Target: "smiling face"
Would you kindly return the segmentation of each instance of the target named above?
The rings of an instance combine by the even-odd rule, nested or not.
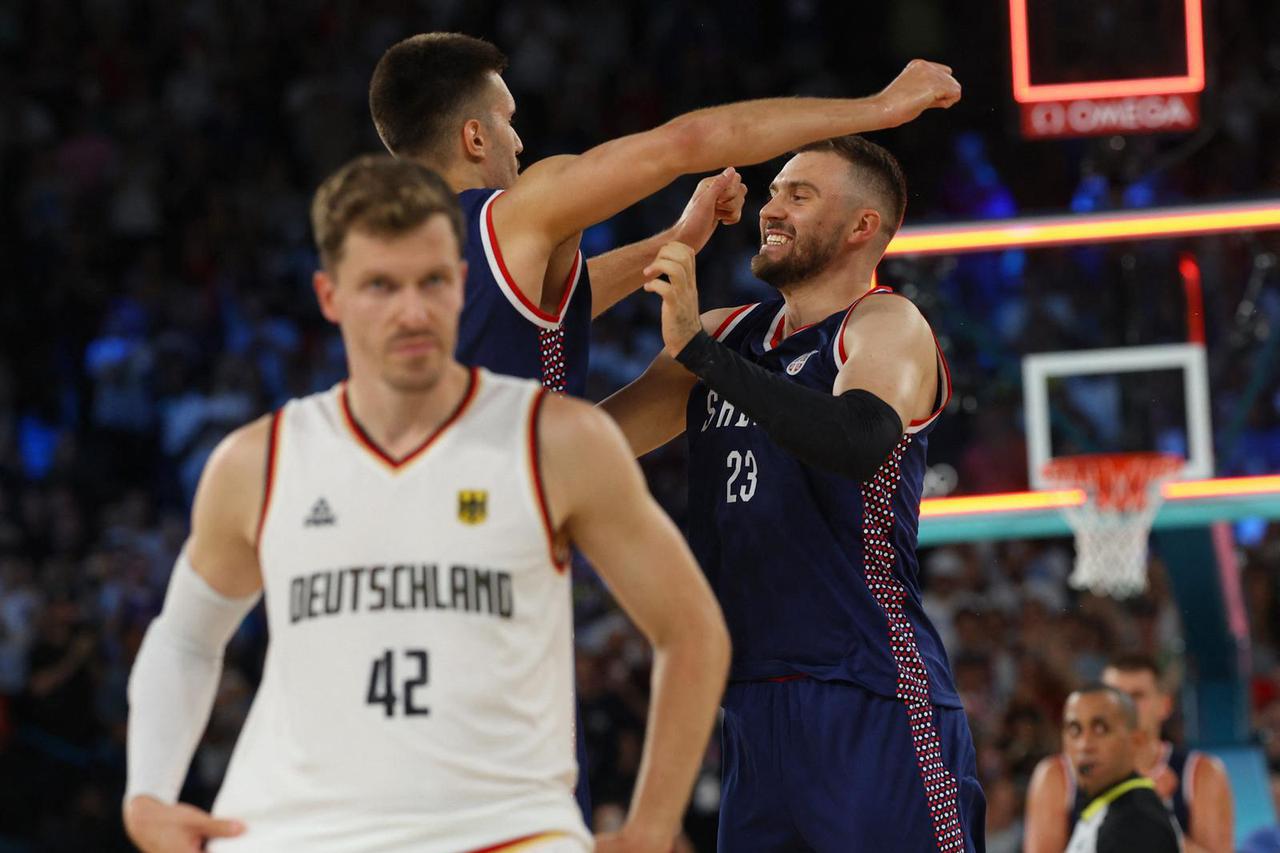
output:
[[[783,288],[810,278],[824,270],[844,253],[861,251],[871,246],[880,227],[880,213],[859,196],[850,166],[840,155],[825,151],[807,151],[790,158],[769,187],[770,199],[760,211],[760,250],[751,260],[752,274],[776,288]]]
[[[424,392],[434,387],[453,358],[466,272],[455,233],[446,215],[436,213],[414,228],[394,235],[378,235],[355,226],[347,233],[340,256],[331,273],[316,272],[315,287],[324,317],[340,326],[352,377],[375,377],[400,392]]]

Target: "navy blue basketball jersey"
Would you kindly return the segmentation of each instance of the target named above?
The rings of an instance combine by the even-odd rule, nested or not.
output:
[[[882,696],[951,707],[960,707],[941,640],[922,609],[916,551],[919,505],[925,471],[928,436],[951,395],[946,361],[938,351],[939,385],[936,409],[929,418],[913,423],[873,479],[864,483],[810,467],[777,446],[757,424],[700,382],[688,402],[686,433],[690,451],[689,540],[720,601],[734,643],[730,680],[756,680],[806,676],[819,680],[852,682]],[[736,310],[716,332],[715,338],[757,364],[806,387],[829,394],[845,357],[841,333],[858,304],[783,338],[786,305],[780,296]],[[893,292],[881,286],[862,297]]]
[[[585,259],[579,251],[557,313],[550,315],[528,300],[516,285],[506,267],[492,223],[491,204],[504,190],[472,189],[458,194],[467,228],[467,239],[464,254],[468,267],[464,306],[460,321],[456,357],[463,364],[484,367],[500,374],[538,380],[548,389],[582,397],[586,391],[591,313],[591,292]]]

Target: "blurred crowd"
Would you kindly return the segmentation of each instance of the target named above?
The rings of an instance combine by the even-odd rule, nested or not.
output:
[[[1262,0],[1225,0],[1212,11],[1213,69],[1201,131],[1190,136],[1020,143],[1008,91],[1002,19],[952,21],[952,5],[918,0],[845,8],[809,0],[673,4],[557,2],[157,0],[0,3],[0,215],[9,279],[0,302],[0,851],[128,849],[119,826],[127,671],[185,535],[190,497],[207,455],[228,430],[292,397],[328,387],[344,373],[341,343],[315,310],[309,282],[316,263],[305,216],[312,188],[347,157],[378,148],[364,103],[368,76],[382,49],[411,32],[451,28],[489,36],[508,52],[526,162],[648,127],[687,109],[732,99],[784,94],[855,95],[876,91],[913,55],[944,59],[967,87],[961,106],[878,138],[901,157],[911,185],[908,222],[1134,207],[1280,193],[1280,9]],[[1018,359],[1026,352],[1185,340],[1182,279],[1190,261],[1203,275],[1219,465],[1224,474],[1280,470],[1280,292],[1276,232],[1065,250],[1016,251],[885,263],[880,277],[917,301],[938,330],[959,391],[932,442],[931,490],[972,493],[1026,488]],[[1067,591],[1069,541],[1009,542],[935,549],[924,556],[926,604],[944,637],[973,728],[989,802],[989,850],[1016,850],[1026,778],[1037,759],[1057,749],[1060,703],[1072,686],[1097,675],[1108,652],[1137,646],[1180,669],[1181,623],[1158,560],[1148,595],[1122,603]],[[576,571],[580,690],[599,826],[620,820],[640,758],[649,664],[644,644],[584,565]],[[1251,629],[1254,727],[1280,768],[1280,528],[1254,524],[1239,528]],[[212,720],[187,782],[186,798],[206,805],[214,795],[260,672],[266,622],[256,612],[232,641]],[[660,346],[655,302],[641,293],[613,309],[595,329],[591,395],[600,397],[636,376]],[[744,170],[751,192],[743,226],[715,235],[699,262],[706,306],[744,302],[767,292],[749,276],[757,210],[776,163]],[[588,255],[649,234],[674,222],[693,183],[684,181],[585,235]],[[687,822],[687,849],[713,850],[719,756],[711,743]],[[684,448],[678,441],[644,460],[652,488],[676,521],[684,521]],[[1083,399],[1082,424],[1106,420]]]

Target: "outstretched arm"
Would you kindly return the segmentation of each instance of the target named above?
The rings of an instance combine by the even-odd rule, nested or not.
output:
[[[550,510],[558,530],[567,535],[593,564],[627,614],[654,646],[652,688],[644,751],[627,821],[620,835],[600,838],[597,851],[668,851],[677,833],[710,733],[725,682],[729,657],[728,635],[717,603],[678,530],[650,495],[619,431],[607,417],[587,404],[565,398],[545,398],[538,430]]]
[[[205,839],[239,834],[244,828],[234,821],[216,819],[197,808],[175,802],[211,710],[221,672],[223,647],[260,596],[261,580],[255,548],[257,511],[264,496],[263,466],[271,420],[264,418],[230,435],[211,456],[198,488],[193,509],[191,535],[173,571],[162,612],[149,627],[134,664],[129,683],[128,776],[123,819],[130,837],[144,852],[199,850]]]
[[[914,59],[891,84],[875,96],[858,99],[789,98],[749,101],[690,112],[654,129],[606,142],[579,155],[551,157],[531,165],[493,205],[494,226],[507,254],[533,254],[544,259],[551,250],[584,229],[606,219],[659,190],[680,175],[720,169],[731,164],[756,164],[808,143],[835,136],[894,127],[911,120],[928,108],[950,106],[960,99],[961,90],[946,66]]]
[[[613,250],[588,260],[588,267],[592,292],[592,310],[593,318],[601,315],[613,305],[641,287],[646,280],[643,271],[664,244],[673,241],[683,242],[698,252],[703,248],[719,224],[732,225],[739,222],[747,191],[736,171],[730,166],[718,175],[701,179],[676,225],[647,239]]]

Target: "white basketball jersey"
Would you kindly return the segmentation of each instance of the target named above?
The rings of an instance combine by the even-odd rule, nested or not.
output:
[[[573,797],[575,780],[570,580],[555,560],[537,466],[534,423],[542,392],[537,384],[473,369],[468,393],[456,412],[415,452],[395,463],[369,440],[347,406],[345,385],[287,404],[275,420],[259,548],[270,634],[263,678],[214,808],[215,814],[245,820],[246,834],[208,847],[220,851],[406,851],[459,853],[550,833],[590,841]]]

